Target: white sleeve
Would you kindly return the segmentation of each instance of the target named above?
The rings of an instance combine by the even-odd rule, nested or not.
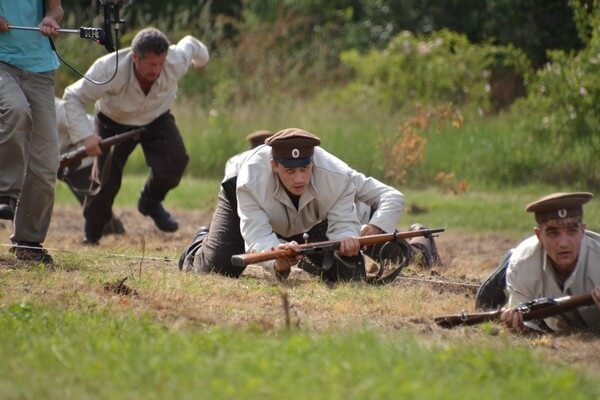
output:
[[[395,189],[371,177],[367,177],[363,174],[354,170],[352,179],[357,191],[356,194],[356,200],[367,205],[376,210],[369,220],[369,224],[376,226],[384,231],[389,233],[394,231],[403,211],[404,205],[404,197],[402,193]]]
[[[110,82],[100,85],[94,84],[83,78],[65,88],[63,97],[66,122],[72,139],[75,143],[94,133],[94,127],[91,123],[86,112],[86,106],[93,103],[110,90],[117,78],[114,79]],[[115,71],[115,62],[113,57],[101,57],[91,66],[86,73],[86,77],[97,82],[106,82],[111,78]],[[118,68],[125,68],[122,64]]]

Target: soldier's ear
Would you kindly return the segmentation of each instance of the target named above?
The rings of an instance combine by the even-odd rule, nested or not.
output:
[[[534,227],[534,232],[539,241],[541,241],[541,237],[542,231],[540,227]]]

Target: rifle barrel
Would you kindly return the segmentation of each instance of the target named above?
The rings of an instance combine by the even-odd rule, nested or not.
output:
[[[594,301],[590,293],[570,296],[554,299],[554,303],[542,302],[538,305],[535,305],[536,301],[516,306],[522,314],[524,321],[537,320],[560,314],[575,308],[594,304]],[[503,309],[493,311],[470,313],[463,312],[459,314],[446,315],[442,316],[434,317],[434,322],[440,326],[446,328],[451,328],[460,325],[473,325],[488,321],[497,320],[500,318]]]

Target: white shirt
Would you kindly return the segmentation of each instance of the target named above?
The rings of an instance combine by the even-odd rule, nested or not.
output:
[[[358,218],[361,224],[370,224],[382,229],[385,233],[390,233],[395,230],[403,210],[404,204],[404,197],[401,192],[371,177],[367,177],[361,173],[353,170],[352,177],[352,182],[356,189],[356,205]],[[370,215],[373,208],[375,211],[372,216]]]
[[[518,245],[513,251],[511,255],[507,272],[507,287],[509,294],[509,307],[514,307],[525,302],[544,297],[557,298],[565,296],[591,293],[592,289],[600,286],[600,235],[591,231],[586,231],[582,240],[578,260],[574,270],[561,288],[550,263],[546,252],[536,236],[530,237]],[[578,326],[581,322],[588,327],[600,327],[600,310],[594,305],[582,307],[564,314],[565,318],[549,318],[545,319],[546,324],[553,330],[559,330],[566,325]]]
[[[101,85],[95,85],[82,78],[65,89],[64,97],[65,103],[65,113],[69,126],[76,136],[85,137],[94,131],[86,116],[85,105],[95,102],[95,110],[102,113],[117,123],[133,126],[145,126],[169,110],[176,96],[178,81],[184,76],[192,62],[197,66],[202,66],[207,64],[209,60],[208,50],[204,44],[192,36],[186,36],[176,44],[169,47],[163,70],[147,95],[142,90],[135,76],[131,48],[122,49],[118,53],[119,66],[116,75],[109,83]],[[97,59],[86,73],[88,77],[96,81],[106,82],[114,74],[116,56],[114,52]]]

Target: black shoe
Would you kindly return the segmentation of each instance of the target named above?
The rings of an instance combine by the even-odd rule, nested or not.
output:
[[[121,220],[120,219],[113,216],[113,217],[104,227],[102,233],[103,236],[113,234],[117,235],[121,235],[125,234],[125,231],[124,226]]]
[[[145,201],[140,199],[138,203],[138,209],[140,213],[146,216],[150,216],[153,220],[158,229],[167,232],[173,232],[177,231],[178,227],[178,223],[172,215],[164,209],[161,203],[157,203]]]
[[[180,256],[178,262],[179,270],[183,270],[184,262],[188,256],[193,256],[202,243],[209,231],[209,226],[201,226],[196,232],[190,244],[184,250]]]
[[[46,250],[42,247],[40,243],[20,241],[10,250],[14,252],[17,259],[25,261],[31,261],[41,263],[48,265],[53,264],[53,260]]]
[[[81,244],[88,246],[97,246],[99,245],[99,241],[97,240],[93,240],[89,238],[84,236],[83,241],[82,239]]]
[[[16,205],[16,201],[14,198],[7,196],[0,196],[0,219],[13,220],[15,212]]]
[[[98,245],[103,231],[102,225],[95,224],[90,222],[86,219],[84,226],[84,238],[81,244],[90,245]]]
[[[443,264],[439,255],[435,241],[433,237],[415,237],[408,240],[409,243],[414,247],[420,250],[422,256],[421,259],[416,258],[417,263],[426,268],[434,265],[438,266]],[[428,229],[425,225],[415,223],[409,226],[409,231],[423,230]]]

